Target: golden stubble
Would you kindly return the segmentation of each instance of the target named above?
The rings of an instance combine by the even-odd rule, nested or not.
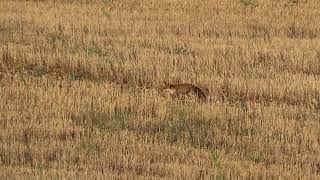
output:
[[[180,1],[80,1],[6,1],[1,3],[0,12],[0,178],[48,178],[53,177],[76,178],[135,178],[182,178],[187,179],[254,178],[269,177],[314,179],[319,178],[319,131],[320,127],[319,36],[319,3],[315,0],[305,1],[212,1],[208,2]],[[169,84],[190,83],[209,89],[209,103],[198,103],[192,99],[184,101],[165,97],[160,92],[164,82]]]

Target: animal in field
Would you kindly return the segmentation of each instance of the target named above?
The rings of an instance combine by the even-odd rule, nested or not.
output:
[[[161,89],[162,93],[166,96],[170,95],[172,97],[182,96],[189,95],[194,95],[198,97],[200,101],[206,102],[207,100],[207,96],[205,92],[199,87],[192,84],[184,83],[182,84],[166,85],[162,88]]]

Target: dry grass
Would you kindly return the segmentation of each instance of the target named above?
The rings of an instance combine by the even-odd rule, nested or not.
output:
[[[42,0],[24,1],[1,1],[0,13],[0,179],[25,178],[82,178],[124,178],[224,179],[247,178],[316,179],[320,177],[320,25],[320,5],[317,0],[241,0],[237,1],[223,0],[205,1],[177,0],[144,0],[140,1],[100,0],[84,0],[80,1],[64,0]],[[211,101],[203,104],[171,101],[159,95],[157,90],[165,83],[193,83],[209,89]]]

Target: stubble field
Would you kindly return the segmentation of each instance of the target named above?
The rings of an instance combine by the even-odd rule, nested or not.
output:
[[[291,179],[320,179],[320,5],[317,0],[232,0],[195,1],[191,0],[80,0],[39,0],[27,1],[19,0],[7,1],[1,0],[0,6],[0,179],[22,178],[27,179],[68,178],[72,179],[105,178],[137,179],[144,178],[187,179],[228,179],[241,178],[268,179],[272,178]],[[206,103],[199,103],[193,99],[185,101],[178,99],[169,99],[160,95],[159,90],[165,83],[192,83],[209,90],[210,100]]]

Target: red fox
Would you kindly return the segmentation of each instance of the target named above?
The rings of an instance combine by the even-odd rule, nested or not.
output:
[[[170,94],[170,96],[174,96],[185,95],[193,94],[197,96],[197,97],[203,101],[207,101],[207,96],[202,89],[194,85],[190,84],[176,84],[174,85],[166,85],[166,86],[162,88],[162,92],[165,92]]]

